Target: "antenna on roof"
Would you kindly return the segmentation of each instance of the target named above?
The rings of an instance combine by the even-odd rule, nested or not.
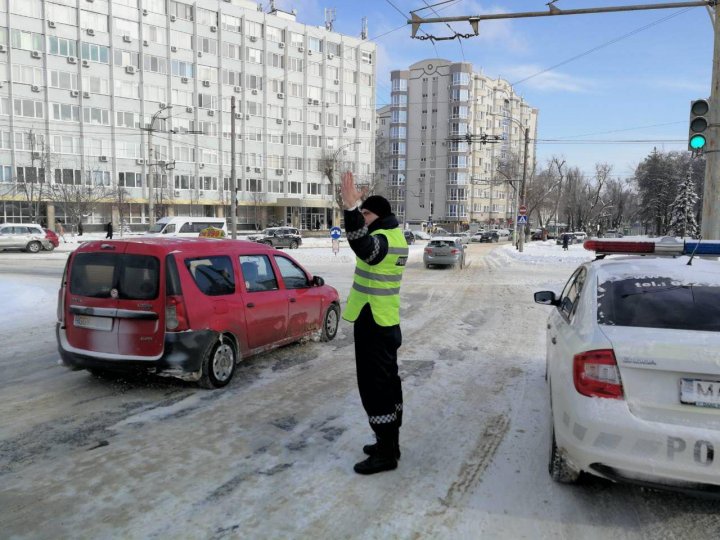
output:
[[[363,17],[362,20],[361,39],[365,41],[368,37],[368,21],[367,17]]]
[[[336,17],[336,12],[335,8],[324,8],[325,18],[325,28],[329,31],[333,31],[333,23]]]

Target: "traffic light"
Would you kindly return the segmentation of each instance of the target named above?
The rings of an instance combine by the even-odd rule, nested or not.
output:
[[[707,143],[706,132],[709,124],[708,120],[709,106],[708,100],[704,99],[699,99],[691,102],[690,118],[689,123],[689,136],[688,149],[695,152],[702,151],[705,147]]]

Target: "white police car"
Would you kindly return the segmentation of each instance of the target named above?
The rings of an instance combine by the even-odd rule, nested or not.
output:
[[[577,268],[558,297],[551,290],[535,293],[535,302],[554,306],[547,323],[547,376],[551,399],[552,440],[549,470],[553,480],[571,484],[584,472],[614,480],[690,492],[720,493],[720,455],[715,458],[715,447],[720,453],[720,262],[698,256],[720,254],[720,242],[686,242],[667,237],[661,241],[587,240],[583,246],[598,253],[598,258]]]

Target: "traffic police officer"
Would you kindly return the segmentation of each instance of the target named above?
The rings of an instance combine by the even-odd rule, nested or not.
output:
[[[362,403],[369,419],[369,423],[376,436],[376,443],[363,447],[364,452],[370,456],[354,466],[355,473],[370,474],[395,469],[400,456],[399,443],[399,431],[402,421],[403,403],[401,382],[398,372],[397,353],[402,341],[400,326],[400,286],[403,272],[408,255],[408,247],[401,229],[388,201],[379,195],[370,196],[360,204],[363,194],[355,187],[352,173],[348,172],[343,175],[341,192],[345,211],[344,216],[347,240],[357,257],[353,283],[343,315],[343,319],[353,322],[358,385]]]

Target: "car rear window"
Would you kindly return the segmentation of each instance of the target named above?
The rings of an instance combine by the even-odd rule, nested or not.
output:
[[[104,298],[111,297],[111,291],[116,288],[119,299],[153,299],[157,297],[159,288],[159,272],[160,264],[157,258],[145,255],[101,253],[79,253],[72,259],[70,289],[72,294],[89,297]]]
[[[454,246],[454,242],[450,241],[431,240],[428,244],[428,247],[445,247]]]
[[[235,291],[235,284],[234,273],[231,260],[229,256],[216,256],[210,257],[185,259],[185,265],[191,274],[199,289],[205,294],[209,296],[215,296],[233,294]]]
[[[598,323],[607,325],[707,331],[720,331],[720,286],[689,283],[665,277],[646,277],[603,282],[598,289]]]

